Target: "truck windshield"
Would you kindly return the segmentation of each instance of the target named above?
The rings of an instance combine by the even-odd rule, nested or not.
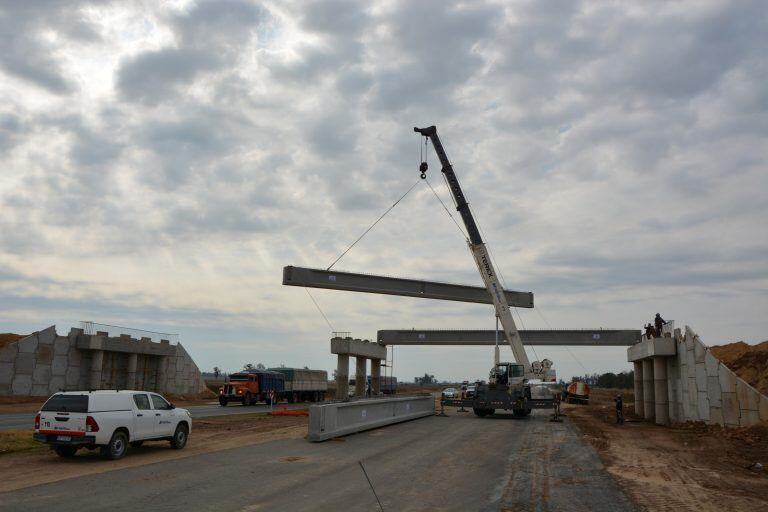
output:
[[[88,413],[88,395],[63,395],[59,394],[51,397],[43,406],[41,410],[54,412],[58,411],[67,412]]]

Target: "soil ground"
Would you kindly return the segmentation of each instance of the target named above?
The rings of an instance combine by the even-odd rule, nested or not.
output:
[[[753,466],[757,461],[768,468],[768,425],[760,425],[746,429],[724,429],[698,424],[690,424],[662,427],[634,418],[633,393],[622,390],[592,389],[588,406],[564,404],[563,410],[578,428],[584,438],[596,448],[603,463],[626,493],[637,503],[642,511],[742,511],[768,510],[768,473],[766,469],[756,471]],[[618,392],[622,393],[625,403],[626,423],[616,426],[613,398]]]
[[[75,477],[182,458],[205,453],[281,439],[300,438],[307,434],[307,416],[271,416],[264,414],[247,414],[233,416],[202,418],[194,421],[188,444],[183,450],[172,450],[167,442],[147,443],[139,448],[130,448],[125,458],[117,461],[111,461],[101,458],[98,451],[81,450],[73,459],[62,459],[42,445],[32,448],[25,452],[0,455],[0,493]],[[26,434],[31,438],[32,430],[25,430]]]

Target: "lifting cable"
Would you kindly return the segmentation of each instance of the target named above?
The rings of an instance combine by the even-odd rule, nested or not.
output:
[[[466,240],[468,236],[451,213],[443,201],[432,186],[428,179],[425,178],[424,180],[434,195],[438,200],[442,206],[445,211],[454,223]]]
[[[416,187],[421,180],[417,178],[417,181],[394,203],[372,224],[335,260],[333,262],[326,270],[329,270],[350,250],[381,220],[403,199]]]
[[[577,363],[581,366],[585,373],[585,374],[589,374],[589,372],[585,366],[581,362],[570,350],[567,345],[562,345],[566,350]],[[540,308],[534,308],[539,314],[542,319],[550,330],[552,330],[551,326],[544,316]]]
[[[336,332],[332,325],[317,302],[309,291],[309,289],[305,287],[304,289],[307,293],[314,304],[330,328],[331,329],[331,333]]]

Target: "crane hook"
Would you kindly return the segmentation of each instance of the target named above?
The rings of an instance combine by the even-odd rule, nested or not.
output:
[[[426,172],[428,168],[428,166],[427,162],[422,162],[419,169],[421,174],[421,179],[426,179]]]

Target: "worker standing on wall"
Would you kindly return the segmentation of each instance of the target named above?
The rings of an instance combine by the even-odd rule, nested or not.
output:
[[[658,337],[662,337],[662,327],[668,323],[661,317],[659,313],[656,313],[656,315],[654,321],[655,323],[656,333]]]
[[[623,400],[620,394],[615,397],[616,417],[616,424],[624,424],[623,411]]]

